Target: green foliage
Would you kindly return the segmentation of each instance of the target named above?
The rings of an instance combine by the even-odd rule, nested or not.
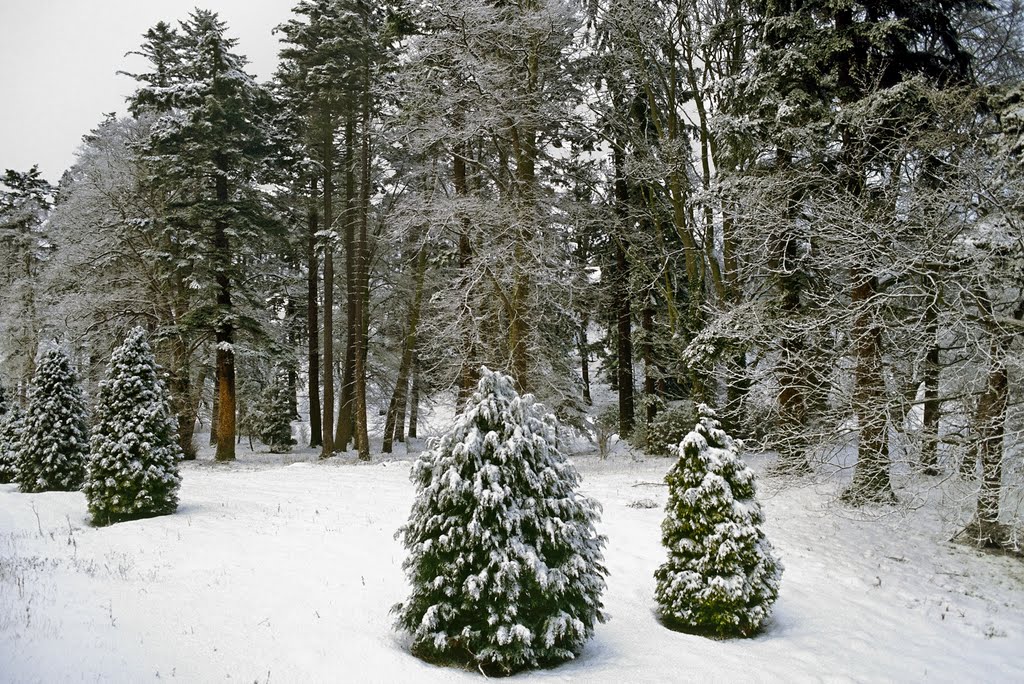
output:
[[[760,528],[764,518],[755,499],[754,474],[739,457],[740,444],[723,431],[711,410],[702,404],[699,408],[700,420],[682,442],[678,461],[666,476],[670,496],[662,526],[662,542],[668,551],[668,560],[656,570],[656,597],[661,617],[669,627],[719,637],[752,635],[760,629],[778,595],[782,567]]]
[[[168,394],[159,378],[157,366],[143,330],[136,327],[112,356],[99,390],[90,443],[91,447],[84,489],[94,524],[105,525],[126,520],[169,514],[176,510],[179,484],[178,462],[183,456],[177,437],[175,421],[171,413]]]
[[[13,400],[9,398],[4,387],[0,384],[0,485],[16,481],[16,455],[14,442],[17,431],[17,422],[19,418],[17,406]]]
[[[518,396],[510,377],[482,368],[478,388],[453,428],[416,462],[411,473],[418,492],[407,524],[398,531],[410,553],[404,564],[413,592],[406,603],[395,606],[398,626],[412,633],[414,654],[430,661],[469,664],[489,672],[506,674],[574,658],[592,633],[595,623],[603,620],[601,594],[605,585],[602,551],[606,539],[595,532],[600,506],[576,492],[580,477],[556,447],[554,417],[542,415],[530,395]]]
[[[648,453],[666,456],[675,454],[680,443],[698,419],[693,402],[687,401],[682,401],[656,414],[652,421],[643,428],[642,445]]]
[[[291,431],[291,421],[292,409],[287,384],[276,378],[271,384],[264,389],[256,401],[250,406],[245,421],[246,432],[255,436],[275,453],[289,453],[295,443]]]
[[[82,486],[88,446],[84,401],[68,356],[60,348],[53,346],[46,350],[39,359],[29,392],[28,409],[19,426],[16,442],[17,458],[17,480],[22,492],[75,491]]]

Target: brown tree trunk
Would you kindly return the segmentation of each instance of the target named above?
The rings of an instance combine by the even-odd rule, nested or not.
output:
[[[235,460],[236,414],[236,396],[234,354],[234,331],[231,287],[228,271],[231,261],[231,255],[227,221],[219,217],[214,223],[214,235],[213,244],[216,273],[215,277],[217,288],[216,300],[219,318],[215,331],[217,376],[218,414],[216,460],[221,461]],[[229,201],[226,161],[219,154],[216,163],[219,171],[215,184],[216,199],[219,206],[226,207]]]
[[[319,217],[317,181],[314,177],[310,182],[310,196],[306,250],[307,270],[307,330],[308,352],[307,356],[310,435],[310,448],[322,446],[320,384],[319,319],[319,289],[318,285],[319,267],[316,249]]]
[[[626,177],[624,152],[616,146],[613,157],[615,173],[614,187],[616,211],[620,222],[620,227],[614,239],[615,251],[615,269],[611,284],[613,305],[616,317],[617,335],[617,380],[620,436],[627,437],[633,432],[634,422],[633,365],[630,283],[630,269],[625,241],[629,230],[627,224],[629,217],[629,195]]]

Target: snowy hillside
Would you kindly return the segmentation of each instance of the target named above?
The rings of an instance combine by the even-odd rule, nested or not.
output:
[[[482,674],[429,666],[409,655],[404,638],[393,630],[389,608],[408,594],[400,564],[404,551],[392,535],[408,516],[413,494],[408,457],[359,465],[350,455],[323,462],[307,451],[285,457],[243,452],[239,462],[225,466],[202,460],[183,465],[180,510],[174,515],[96,529],[87,524],[84,495],[77,493],[20,494],[14,485],[0,485],[0,680],[7,682],[111,681],[376,682],[480,681]],[[873,520],[858,519],[834,502],[838,485],[822,484],[780,488],[769,478],[760,482],[767,532],[786,566],[781,594],[764,633],[750,640],[716,641],[666,630],[655,619],[653,571],[664,559],[658,533],[668,490],[660,483],[672,461],[656,457],[639,460],[621,449],[607,462],[588,452],[574,457],[583,477],[583,490],[604,505],[601,531],[608,535],[606,608],[610,616],[578,660],[552,670],[517,675],[518,680],[609,682],[714,681],[1024,681],[1024,567],[1019,560],[986,554],[945,542],[941,522],[930,506]]]

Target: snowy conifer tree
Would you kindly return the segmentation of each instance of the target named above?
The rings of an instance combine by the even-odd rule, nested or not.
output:
[[[169,405],[169,397],[158,375],[158,368],[142,328],[134,328],[120,347],[114,351],[99,390],[90,445],[90,453],[84,489],[94,524],[105,525],[125,520],[168,514],[176,510],[179,484],[178,461],[184,456],[177,439],[176,425]]]
[[[666,517],[662,525],[662,540],[669,553],[668,561],[656,570],[656,597],[663,620],[671,627],[717,636],[750,636],[760,628],[778,594],[782,569],[760,527],[764,519],[755,497],[754,474],[739,457],[739,444],[724,432],[711,409],[701,404],[699,422],[680,444],[678,461],[665,477],[670,490]]]
[[[65,491],[76,491],[82,486],[88,443],[84,401],[68,356],[58,346],[50,346],[39,358],[28,396],[28,409],[19,426],[16,442],[17,456],[17,481],[22,492]]]
[[[511,377],[482,368],[477,389],[453,428],[417,460],[411,473],[418,490],[408,523],[398,531],[410,553],[404,564],[413,592],[406,603],[395,605],[398,626],[412,633],[414,654],[434,662],[473,664],[483,670],[504,674],[574,658],[593,632],[595,622],[604,620],[600,596],[605,585],[602,549],[606,539],[595,531],[600,505],[576,491],[580,476],[555,445],[554,417],[541,417],[531,395],[518,396]]]
[[[14,441],[16,437],[16,424],[19,418],[17,406],[13,400],[9,400],[5,388],[0,384],[0,484],[7,484],[15,481],[16,475],[16,454]]]

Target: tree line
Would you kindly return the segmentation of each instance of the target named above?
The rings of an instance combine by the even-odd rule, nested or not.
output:
[[[138,51],[146,64],[126,117],[106,116],[84,140],[75,165],[51,188],[35,170],[6,172],[0,210],[1,374],[24,397],[40,341],[66,337],[86,380],[95,382],[109,353],[135,324],[146,327],[167,379],[183,452],[195,457],[198,425],[209,430],[219,460],[232,460],[238,435],[252,432],[269,406],[309,422],[308,442],[325,456],[352,448],[370,458],[369,412],[384,409],[383,451],[416,434],[420,402],[450,389],[461,405],[473,391],[481,365],[503,369],[569,424],[589,430],[591,364],[596,359],[618,398],[615,426],[621,435],[640,433],[667,403],[684,398],[717,406],[729,431],[760,440],[779,455],[776,468],[794,476],[826,466],[854,469],[847,499],[854,503],[893,501],[893,477],[908,472],[978,479],[971,534],[979,543],[1004,545],[1011,534],[999,509],[1018,459],[1024,264],[1021,229],[1024,51],[1019,0],[925,0],[918,2],[831,0],[391,0],[301,0],[278,32],[282,45],[278,70],[267,84],[255,81],[217,14],[198,9],[178,24],[160,23],[146,32]]]

